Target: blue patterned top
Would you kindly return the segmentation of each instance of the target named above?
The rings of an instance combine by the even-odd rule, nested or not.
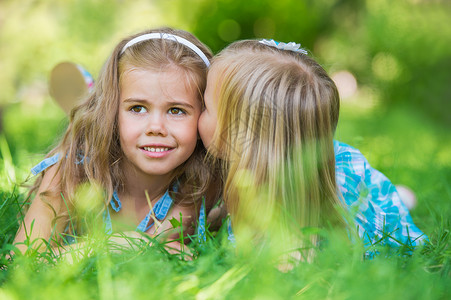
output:
[[[149,211],[137,227],[136,231],[140,231],[145,232],[153,226],[154,222],[151,222],[152,212],[157,220],[163,220],[167,215],[173,203],[173,201],[169,194],[169,190],[166,190],[165,194],[154,204],[153,211],[149,207]],[[31,169],[32,174],[36,175],[58,162],[60,158],[60,154],[56,154],[45,159]],[[202,202],[199,215],[199,220],[197,228],[197,232],[199,241],[206,241],[206,236],[205,231],[206,227],[205,220],[205,204]],[[103,215],[104,224],[106,233],[110,235],[113,231],[110,210],[106,209]],[[122,207],[121,202],[116,191],[114,191],[110,204],[111,208],[116,212],[120,211]],[[83,163],[85,158],[82,156],[80,161],[76,162],[78,164]]]
[[[148,230],[153,226],[154,222],[151,222],[152,212],[157,220],[163,220],[167,215],[172,205],[173,201],[169,194],[168,189],[163,196],[154,204],[153,211],[150,208],[149,211],[145,217],[140,223],[137,228],[136,231],[146,232]],[[109,209],[105,210],[103,217],[105,228],[105,233],[109,234],[113,233],[111,218]],[[110,203],[111,206],[114,211],[119,212],[122,206],[116,191],[115,191],[111,200]]]
[[[407,208],[401,200],[399,195],[395,187],[385,175],[370,166],[368,162],[361,152],[354,148],[346,144],[334,140],[334,147],[336,163],[336,180],[338,188],[342,195],[345,203],[354,218],[355,225],[357,228],[359,236],[363,239],[365,246],[376,244],[395,246],[399,246],[401,244],[415,246],[422,244],[426,238],[423,232],[414,224]]]

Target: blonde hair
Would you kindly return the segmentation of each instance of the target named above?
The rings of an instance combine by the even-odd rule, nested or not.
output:
[[[247,218],[248,210],[256,210],[247,203],[257,206],[283,210],[298,228],[311,227],[321,227],[329,224],[342,223],[336,207],[339,203],[335,178],[335,164],[333,144],[333,135],[338,121],[339,97],[336,86],[326,72],[316,61],[304,54],[279,49],[261,44],[253,40],[246,40],[232,43],[214,58],[211,71],[217,71],[216,93],[218,100],[218,120],[210,151],[215,157],[220,157],[225,171],[224,178],[224,199],[234,225]],[[266,191],[267,196],[258,200],[265,203],[242,199],[243,183],[249,173],[255,188]]]
[[[172,40],[158,39],[146,40],[129,47],[125,52],[121,54],[124,45],[132,39],[143,34],[155,32],[173,34],[189,40],[204,52],[208,59],[212,58],[212,52],[194,36],[186,31],[167,28],[158,28],[133,35],[119,42],[102,68],[94,90],[83,103],[71,111],[69,125],[60,143],[46,157],[59,153],[62,157],[58,172],[62,175],[58,186],[65,196],[71,203],[76,189],[82,182],[98,182],[105,190],[105,204],[109,203],[115,189],[119,191],[124,188],[124,175],[121,169],[121,163],[124,157],[119,140],[118,119],[118,111],[120,96],[120,82],[122,73],[126,68],[135,67],[164,71],[172,66],[185,73],[189,88],[197,90],[198,101],[203,101],[202,96],[205,89],[207,66],[203,60],[189,48]],[[172,194],[176,203],[190,205],[195,204],[205,190],[209,174],[207,167],[203,161],[205,150],[202,144],[199,140],[194,151],[189,159],[174,171],[172,183],[178,182],[178,190]],[[32,192],[38,188],[42,180],[42,175],[33,186]]]

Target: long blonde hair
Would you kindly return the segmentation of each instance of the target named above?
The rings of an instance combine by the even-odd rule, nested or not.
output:
[[[59,189],[68,200],[72,202],[75,191],[79,184],[85,182],[98,182],[105,190],[105,204],[109,203],[114,190],[120,190],[124,188],[124,175],[121,169],[121,163],[124,157],[119,141],[118,118],[118,110],[120,95],[120,83],[122,72],[128,67],[136,67],[154,70],[164,70],[169,67],[174,66],[180,70],[184,71],[191,88],[197,90],[198,101],[203,101],[202,97],[206,84],[207,65],[197,54],[187,47],[172,40],[158,39],[147,40],[131,46],[123,54],[121,52],[125,44],[135,37],[143,34],[155,32],[172,34],[187,39],[201,49],[208,59],[212,58],[212,52],[195,37],[186,31],[167,28],[159,28],[135,34],[119,42],[101,70],[94,92],[90,94],[84,102],[71,111],[69,125],[61,141],[46,157],[59,153],[61,157],[59,168],[60,175]],[[205,190],[209,174],[207,167],[203,161],[205,150],[201,142],[198,142],[192,156],[174,171],[172,183],[178,182],[178,191],[173,194],[176,203],[193,204]],[[38,188],[42,180],[42,175],[32,187],[31,193]]]
[[[211,71],[216,71],[218,81],[215,92],[218,98],[218,122],[210,149],[213,156],[220,157],[225,171],[224,178],[224,199],[232,218],[232,225],[249,218],[249,209],[253,213],[253,219],[266,217],[260,215],[257,206],[284,213],[296,224],[288,230],[309,227],[321,227],[330,224],[343,223],[336,207],[339,203],[335,178],[335,165],[333,143],[333,135],[338,121],[339,97],[336,86],[326,72],[315,60],[304,54],[291,51],[277,49],[252,40],[234,42],[214,58]],[[248,189],[264,191],[268,196],[262,198],[249,192],[248,197],[257,199],[242,199]]]

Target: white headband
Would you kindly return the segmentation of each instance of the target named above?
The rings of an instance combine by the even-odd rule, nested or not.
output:
[[[136,37],[129,41],[123,48],[120,54],[122,55],[127,48],[138,43],[146,40],[157,39],[162,39],[175,41],[186,46],[192,50],[203,60],[207,67],[209,67],[210,63],[208,59],[204,53],[195,45],[189,41],[181,37],[174,35],[166,33],[150,33],[148,34],[144,34]]]

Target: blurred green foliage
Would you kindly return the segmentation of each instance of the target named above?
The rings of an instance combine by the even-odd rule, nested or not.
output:
[[[303,46],[311,49],[318,38],[323,35],[328,33],[333,27],[332,15],[335,9],[340,6],[340,1],[304,1],[286,0],[282,1],[260,0],[240,1],[221,0],[217,1],[202,1],[195,13],[191,18],[193,25],[193,32],[216,52],[222,49],[229,43],[239,39],[258,38],[276,39],[282,41],[294,41],[301,42]],[[186,7],[200,1],[189,1],[184,1]]]
[[[23,201],[23,197],[19,197],[15,191],[12,192],[8,191],[0,191],[0,199],[2,200],[0,206],[0,247],[3,248],[6,244],[11,242],[19,226],[18,217],[18,212],[20,211],[21,205]]]
[[[370,87],[376,90],[382,102],[389,108],[393,105],[402,104],[415,107],[437,121],[451,126],[451,71],[451,26],[448,19],[451,14],[451,2],[444,1],[403,0],[399,1],[377,0],[357,1],[353,0],[341,1],[336,0],[310,1],[286,0],[282,1],[258,0],[242,2],[227,0],[204,1],[191,17],[194,33],[215,51],[219,51],[229,43],[237,39],[254,38],[272,38],[282,41],[296,41],[312,51],[329,71],[346,69],[352,72],[360,85]],[[182,1],[187,8],[197,1]]]
[[[121,37],[145,28],[167,25],[192,31],[216,52],[234,40],[248,38],[273,38],[277,40],[301,42],[329,71],[348,70],[356,77],[360,88],[370,88],[387,109],[395,105],[401,104],[413,107],[445,126],[451,125],[451,83],[451,26],[448,19],[451,14],[451,5],[449,1],[408,0],[393,1],[385,0],[283,0],[279,1],[261,0],[240,1],[236,0],[140,0],[136,1],[76,0],[61,1],[53,0],[42,1],[30,0],[16,1],[0,1],[0,67],[0,80],[1,84],[0,105],[4,110],[11,102],[41,102],[49,100],[46,85],[48,75],[52,67],[62,61],[67,60],[82,64],[95,76],[113,46]]]

